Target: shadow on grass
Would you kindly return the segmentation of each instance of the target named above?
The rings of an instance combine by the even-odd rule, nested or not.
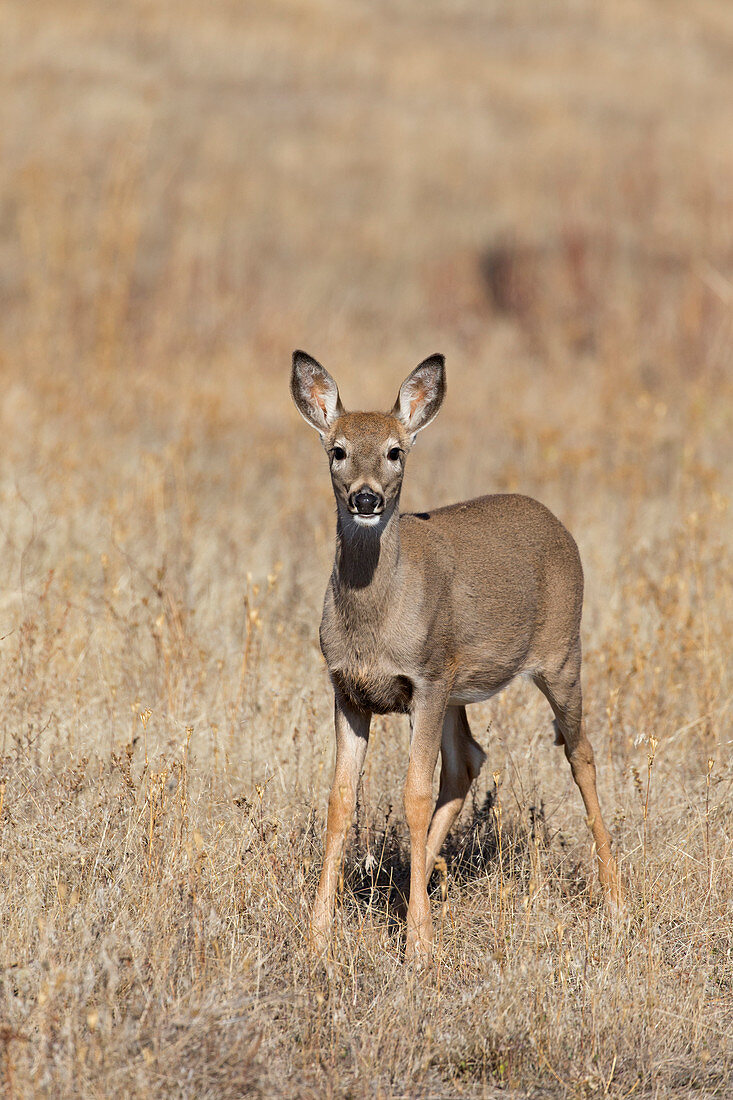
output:
[[[526,812],[508,819],[498,803],[496,789],[492,787],[480,801],[474,793],[471,810],[454,829],[444,844],[441,854],[447,868],[447,883],[462,886],[501,875],[527,889],[541,850],[544,861],[551,846],[543,802],[528,805]],[[343,890],[344,902],[364,916],[371,911],[387,922],[391,932],[397,936],[403,933],[409,893],[410,861],[409,839],[404,822],[394,820],[391,804],[380,825],[358,813],[352,841],[344,866]],[[565,845],[561,836],[554,841],[555,853],[551,863],[557,862],[557,887],[566,895],[585,891],[587,884],[579,866],[562,851]],[[429,893],[437,894],[446,880],[437,867],[430,880]]]

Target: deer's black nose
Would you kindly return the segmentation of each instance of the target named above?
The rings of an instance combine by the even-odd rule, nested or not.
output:
[[[361,515],[371,515],[381,510],[384,502],[381,496],[366,488],[363,488],[351,495],[351,506]]]

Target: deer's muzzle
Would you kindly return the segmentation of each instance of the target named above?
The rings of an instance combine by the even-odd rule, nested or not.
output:
[[[349,495],[349,506],[351,511],[359,515],[374,515],[383,511],[385,502],[383,496],[367,488],[363,488]]]

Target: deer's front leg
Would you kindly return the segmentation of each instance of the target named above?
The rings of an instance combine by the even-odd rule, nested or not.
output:
[[[351,823],[356,803],[356,793],[368,743],[371,713],[355,711],[336,691],[335,702],[336,761],[328,808],[326,840],[323,865],[311,919],[310,932],[311,946],[321,955],[327,948],[332,923],[336,889],[346,835]]]
[[[410,895],[407,916],[406,961],[418,958],[428,959],[432,953],[433,931],[427,888],[427,838],[432,810],[432,782],[441,742],[442,727],[447,701],[447,691],[434,687],[429,691],[417,695],[413,709],[410,754],[404,796],[406,818],[410,832],[411,854]]]

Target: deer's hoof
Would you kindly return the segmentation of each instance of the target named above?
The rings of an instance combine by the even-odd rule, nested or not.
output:
[[[605,891],[604,897],[605,909],[614,927],[621,927],[629,921],[629,913],[624,893],[620,885],[617,881],[613,887]]]
[[[433,943],[432,934],[420,933],[416,930],[408,930],[405,949],[405,963],[415,969],[421,969],[429,965],[432,959],[433,949]]]
[[[312,922],[309,929],[308,943],[311,954],[318,958],[323,958],[327,953],[330,943],[330,928],[314,922]]]

